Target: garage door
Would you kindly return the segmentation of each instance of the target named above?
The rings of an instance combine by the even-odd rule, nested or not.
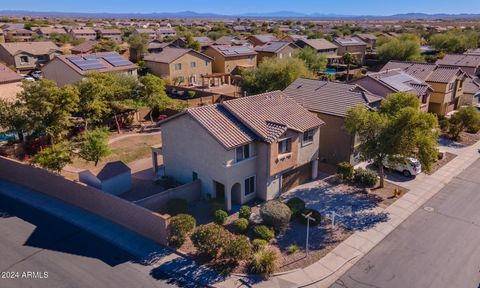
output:
[[[286,172],[282,175],[282,193],[283,193],[301,184],[302,184],[311,179],[312,171],[312,163],[308,163],[304,165],[296,168],[296,169]]]

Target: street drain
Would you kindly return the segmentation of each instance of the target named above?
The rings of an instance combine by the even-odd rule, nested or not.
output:
[[[432,207],[425,206],[423,209],[428,212],[433,212],[434,210],[434,208]]]

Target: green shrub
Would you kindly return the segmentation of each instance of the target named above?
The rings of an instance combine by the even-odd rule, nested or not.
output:
[[[252,246],[249,240],[246,236],[238,236],[229,240],[226,244],[224,250],[223,257],[233,262],[238,262],[242,260],[245,260],[250,258],[252,254]]]
[[[258,225],[253,228],[253,233],[256,239],[257,238],[262,239],[266,241],[268,241],[272,240],[275,236],[275,235],[274,231],[270,228],[264,225]]]
[[[294,254],[300,251],[300,247],[299,246],[295,244],[292,244],[287,247],[287,253],[290,254]]]
[[[286,203],[290,210],[292,215],[292,218],[296,218],[296,217],[300,216],[301,212],[305,209],[305,202],[301,199],[297,197],[296,197],[289,199]]]
[[[255,253],[252,258],[251,267],[252,272],[260,274],[267,278],[274,273],[277,267],[277,255],[276,251],[271,248],[263,249]]]
[[[177,215],[178,214],[185,214],[187,211],[188,206],[188,202],[186,200],[179,198],[173,198],[167,201],[167,213],[173,216]]]
[[[337,164],[337,174],[341,177],[342,181],[351,181],[354,175],[354,169],[352,164],[348,162],[342,162]]]
[[[378,180],[378,176],[376,172],[368,169],[358,168],[359,169],[355,169],[354,178],[355,183],[362,186],[367,187],[374,187],[376,184]]]
[[[265,224],[272,227],[277,231],[281,230],[288,226],[291,218],[291,212],[289,207],[283,203],[274,199],[273,201],[269,201],[262,206],[260,210],[260,214]]]
[[[196,221],[191,215],[185,214],[179,214],[174,216],[170,219],[169,232],[169,243],[174,246],[178,247],[182,245],[189,233],[193,231],[196,225]]]
[[[238,232],[243,233],[245,233],[248,229],[249,222],[248,220],[243,218],[239,218],[239,219],[235,221],[235,226]]]
[[[310,221],[309,225],[314,226],[319,225],[321,222],[321,213],[313,209],[304,209],[306,210],[302,211],[302,214],[306,215],[310,213],[311,213],[310,217],[314,218],[316,220],[310,220]],[[307,224],[307,220],[305,217],[301,216],[300,218],[302,223]]]
[[[260,239],[254,239],[252,242],[253,249],[256,253],[257,252],[267,247],[268,243],[266,240]]]
[[[243,218],[248,220],[250,218],[251,212],[251,208],[249,206],[245,205],[244,205],[240,207],[239,214],[239,218]]]
[[[220,250],[222,250],[226,243],[229,236],[229,232],[223,227],[219,225],[215,224],[206,224],[208,225],[203,225],[196,228],[190,237],[194,246],[197,250],[199,254],[203,254],[208,256],[212,258],[217,256]]]
[[[214,214],[214,221],[216,224],[223,225],[225,222],[228,216],[227,212],[226,212],[222,210],[216,210]]]
[[[211,215],[213,216],[217,210],[221,210],[225,209],[225,206],[223,201],[219,201],[216,199],[211,199],[209,205],[211,207],[209,207]]]
[[[189,90],[187,93],[188,97],[191,98],[195,97],[196,95],[196,91]]]

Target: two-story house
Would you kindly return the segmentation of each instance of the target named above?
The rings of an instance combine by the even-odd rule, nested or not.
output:
[[[226,209],[230,210],[233,205],[240,205],[255,198],[270,200],[293,187],[309,179],[317,177],[320,129],[324,122],[280,91],[266,93],[237,99],[213,105],[191,108],[162,122],[162,146],[165,175],[173,177],[177,181],[186,183],[197,179],[201,179],[202,195],[206,198],[224,199]]]
[[[92,28],[88,27],[83,27],[81,28],[77,29],[72,29],[69,31],[69,35],[75,39],[94,40],[97,38],[97,33]]]
[[[269,42],[275,41],[279,41],[276,37],[276,36],[269,34],[262,34],[258,35],[252,35],[246,38],[255,46],[260,46],[264,45]]]
[[[137,65],[124,58],[116,52],[105,52],[101,53],[97,53],[76,55],[61,55],[56,57],[45,65],[42,69],[43,77],[54,81],[60,86],[76,83],[86,77],[90,72],[111,73],[109,72],[122,73],[136,77],[137,77]]]
[[[430,99],[432,92],[432,88],[425,82],[407,73],[400,69],[393,69],[375,73],[371,73],[359,78],[353,80],[348,83],[355,84],[361,87],[367,91],[376,95],[386,98],[392,93],[403,92],[414,94],[419,98],[421,111],[428,111]]]
[[[349,53],[356,57],[357,64],[359,65],[363,65],[365,58],[366,51],[367,47],[367,44],[359,38],[355,37],[351,37],[353,38],[335,38],[334,40],[334,44],[339,47],[338,48],[338,55],[342,56],[347,53]]]
[[[122,42],[122,32],[118,29],[98,29],[96,30],[97,34],[97,38],[111,39],[116,41],[117,42]]]
[[[179,84],[184,85],[202,85],[202,75],[212,74],[212,58],[204,54],[192,49],[188,49],[171,47],[165,47],[161,52],[157,53],[147,54],[144,58],[145,67],[149,69],[151,73],[161,78],[170,80],[172,82],[178,81]]]
[[[4,62],[8,65],[15,68],[18,71],[28,71],[40,68],[43,65],[58,55],[62,53],[60,49],[51,41],[46,41],[44,42],[22,42],[0,43],[0,60]]]
[[[429,103],[428,111],[443,116],[452,111],[457,109],[461,105],[467,102],[464,98],[464,90],[463,88],[467,75],[461,68],[453,66],[446,66],[429,63],[391,61],[382,68],[382,71],[389,71],[399,69],[418,79],[424,81],[431,87],[432,91]]]
[[[469,75],[475,77],[480,77],[480,55],[470,54],[448,54],[442,59],[437,60],[436,64],[443,66],[457,67],[460,68]]]
[[[154,29],[148,28],[136,28],[133,32],[134,35],[144,35],[149,39],[147,40],[151,41],[157,38],[157,33]]]
[[[52,35],[65,35],[67,34],[66,30],[62,28],[48,27],[41,27],[35,30],[35,31],[37,34],[46,38],[51,38]]]
[[[258,53],[257,58],[259,64],[263,59],[276,57],[281,59],[284,58],[291,58],[299,47],[293,43],[284,41],[274,41],[266,43],[265,45],[255,47],[255,51]]]
[[[325,39],[300,39],[295,42],[295,44],[301,48],[309,47],[314,50],[319,54],[323,55],[328,59],[328,63],[331,64],[337,62],[340,57],[339,55],[338,57],[338,48],[336,45]]]
[[[377,44],[376,44],[378,39],[374,34],[366,33],[359,33],[354,35],[361,40],[366,43],[367,52],[368,51],[374,51],[376,48]]]
[[[215,73],[226,73],[228,74],[234,72],[237,68],[244,69],[248,69],[253,68],[257,66],[257,53],[252,48],[243,46],[230,46],[216,45],[212,45],[208,47],[203,53],[209,56],[213,59],[213,63],[212,70]]]
[[[286,88],[283,92],[305,108],[316,115],[326,123],[321,129],[320,146],[320,150],[319,154],[320,160],[332,164],[336,164],[340,162],[349,162],[353,164],[358,164],[360,160],[358,148],[360,143],[357,138],[346,131],[345,126],[345,119],[347,110],[357,105],[365,105],[366,107],[375,108],[379,107],[383,98],[369,93],[357,85],[353,85],[334,82],[322,81],[313,79],[299,78]]]

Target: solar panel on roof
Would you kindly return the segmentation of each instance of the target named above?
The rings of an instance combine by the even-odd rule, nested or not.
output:
[[[116,54],[106,54],[108,55],[103,55],[102,58],[104,59],[110,64],[115,67],[119,67],[131,65],[132,63],[129,61]]]
[[[72,57],[67,59],[83,71],[101,69],[107,67],[102,63],[100,62],[95,58],[90,57],[89,59],[85,59],[78,57],[74,58]]]

